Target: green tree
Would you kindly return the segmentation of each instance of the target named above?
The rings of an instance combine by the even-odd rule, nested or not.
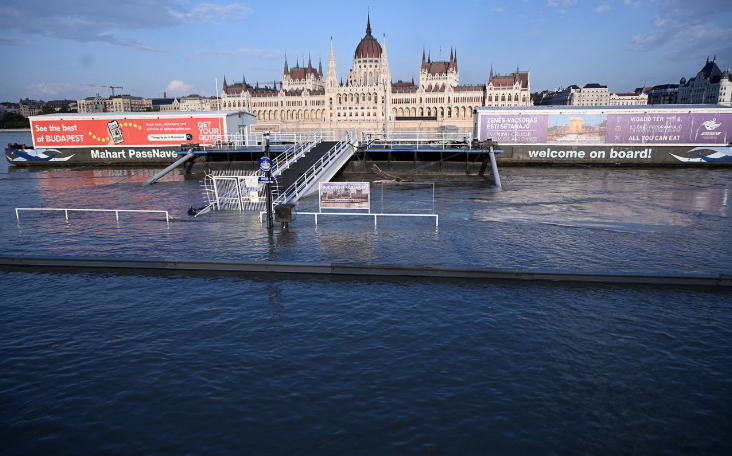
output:
[[[41,115],[49,114],[53,114],[56,113],[55,109],[47,105],[43,105],[40,110],[39,113]]]
[[[29,120],[21,115],[7,111],[5,112],[0,120],[0,129],[9,129],[26,128],[30,128]]]

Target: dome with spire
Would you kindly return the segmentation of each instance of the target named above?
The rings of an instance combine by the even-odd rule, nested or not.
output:
[[[357,46],[354,57],[355,59],[372,58],[380,58],[382,53],[382,48],[378,41],[371,35],[370,16],[367,14],[367,23],[366,34]]]

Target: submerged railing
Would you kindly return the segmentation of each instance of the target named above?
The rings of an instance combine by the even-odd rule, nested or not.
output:
[[[168,223],[170,219],[168,211],[160,210],[138,210],[116,209],[101,209],[79,208],[16,208],[16,217],[19,223],[19,211],[64,211],[66,220],[68,220],[68,212],[115,212],[116,219],[119,220],[119,212],[132,213],[161,213],[165,214],[165,219]]]

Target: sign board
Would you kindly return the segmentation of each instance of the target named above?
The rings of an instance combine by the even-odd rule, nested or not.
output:
[[[258,183],[271,184],[275,183],[275,178],[273,177],[259,177],[258,181],[260,182]]]
[[[213,145],[225,137],[225,121],[223,117],[214,118],[208,117],[190,118],[166,116],[159,118],[140,116],[124,117],[115,118],[80,119],[72,116],[64,119],[53,118],[47,119],[35,117],[31,119],[31,125],[34,143],[38,147],[96,147],[115,146],[119,147],[142,146],[158,147],[191,143],[197,143],[201,145]]]
[[[273,163],[271,159],[267,157],[261,157],[258,162],[259,168],[261,171],[266,172],[270,171],[272,168]]]
[[[321,182],[319,185],[319,200],[321,209],[370,209],[370,182]]]
[[[250,127],[252,133],[263,133],[267,132],[278,133],[280,132],[280,124],[255,124]]]
[[[257,188],[259,187],[259,183],[258,176],[245,176],[244,179],[246,188]]]
[[[636,114],[626,113],[557,113],[491,114],[481,115],[479,127],[479,140],[490,138],[501,144],[662,144],[727,144],[732,138],[732,113],[725,112],[698,113],[669,112]]]

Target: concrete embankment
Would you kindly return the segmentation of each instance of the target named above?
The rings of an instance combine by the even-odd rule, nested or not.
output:
[[[92,258],[56,257],[0,257],[0,268],[7,270],[50,270],[68,272],[84,271],[107,272],[130,272],[143,273],[153,271],[164,271],[194,273],[222,273],[264,275],[289,275],[345,277],[394,278],[466,279],[484,281],[544,282],[567,283],[591,283],[720,287],[732,287],[732,274],[642,274],[607,272],[561,271],[546,270],[456,267],[438,266],[329,263],[203,261],[156,259]]]

